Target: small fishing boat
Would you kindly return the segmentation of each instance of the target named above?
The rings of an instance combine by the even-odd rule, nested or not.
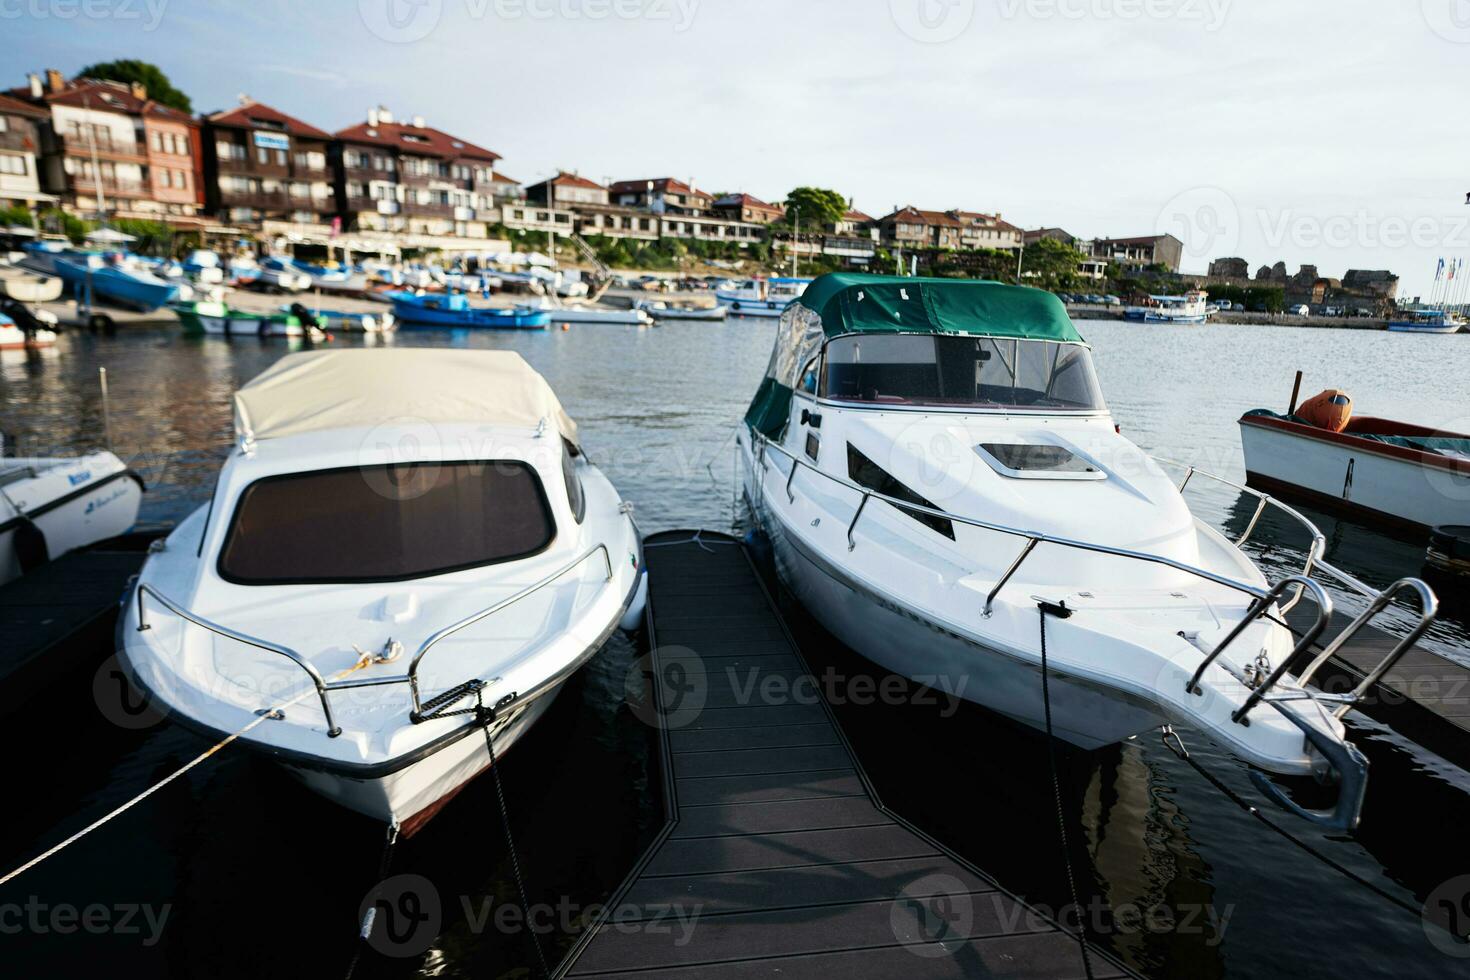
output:
[[[563,685],[618,629],[636,626],[646,594],[638,532],[615,488],[584,453],[577,429],[544,379],[513,351],[384,349],[310,352],[286,356],[236,394],[237,449],[222,467],[211,502],[186,518],[145,564],[118,628],[123,668],[180,722],[215,739],[240,732],[240,743],[279,763],[306,786],[337,803],[413,833],[493,761],[511,748],[542,717]],[[417,447],[406,461],[399,447]]]
[[[76,251],[69,239],[61,236],[53,236],[47,235],[33,241],[23,242],[22,249],[25,255],[20,264],[33,271],[46,275],[58,275],[55,265],[56,258]]]
[[[729,307],[718,305],[711,307],[695,307],[674,305],[659,301],[638,301],[636,307],[647,312],[656,320],[724,321],[731,311]]]
[[[7,296],[22,303],[35,304],[53,301],[60,298],[64,283],[59,277],[37,273],[18,266],[8,265],[0,265],[0,296]]]
[[[405,292],[390,293],[395,315],[402,326],[509,329],[547,329],[553,315],[545,310],[536,309],[528,305],[504,308],[473,307],[465,294],[417,294]]]
[[[196,282],[206,285],[222,285],[225,280],[225,266],[218,253],[211,250],[200,249],[190,252],[181,265],[183,272]]]
[[[1409,423],[1353,415],[1351,398],[1334,389],[1291,409],[1283,416],[1265,408],[1248,412],[1239,420],[1248,484],[1267,493],[1366,521],[1419,532],[1441,525],[1470,524],[1470,436]],[[1325,401],[1326,413],[1317,408]]]
[[[1341,717],[1371,685],[1329,696],[1308,686],[1322,659],[1293,680],[1286,671],[1328,627],[1334,602],[1319,576],[1329,577],[1368,600],[1368,610],[1339,636],[1344,643],[1402,590],[1419,596],[1421,619],[1384,659],[1386,671],[1432,623],[1438,602],[1424,583],[1408,578],[1381,594],[1322,560],[1325,538],[1298,513],[1257,494],[1257,515],[1271,505],[1299,522],[1311,541],[1305,572],[1271,581],[1240,547],[1259,521],[1233,542],[1191,513],[1182,492],[1189,482],[1209,475],[1184,466],[1180,483],[1118,432],[1102,396],[1089,348],[1057,297],[1041,290],[989,282],[841,274],[820,277],[782,316],[769,369],[737,434],[744,492],[756,526],[769,538],[777,572],[794,596],[838,639],[882,667],[1090,750],[1179,722],[1203,733],[1253,766],[1257,788],[1290,811],[1331,828],[1356,826],[1366,784],[1367,760],[1348,740]],[[1331,812],[1304,808],[1266,775],[1319,776],[1339,785]],[[1318,614],[1303,640],[1280,623],[1280,615],[1305,597]]]
[[[373,334],[387,333],[397,329],[397,320],[392,312],[367,313],[320,309],[312,307],[311,312],[317,319],[319,326],[331,332]],[[291,315],[294,304],[280,306],[280,312]]]
[[[368,288],[368,277],[366,272],[342,267],[329,268],[294,260],[293,265],[299,271],[307,275],[310,280],[310,288],[324,292],[346,294],[360,294]]]
[[[260,264],[259,272],[254,281],[257,284],[272,289],[288,292],[301,292],[310,289],[312,284],[311,276],[297,268],[292,260],[273,255]]]
[[[99,452],[71,459],[41,458],[0,458],[0,585],[64,553],[128,532],[136,521],[144,488],[142,479],[111,452]]]
[[[53,346],[57,339],[56,333],[48,327],[37,327],[28,333],[9,316],[0,312],[0,350],[11,350]]]
[[[1146,304],[1127,306],[1124,310],[1125,319],[1141,322],[1178,324],[1202,324],[1207,322],[1213,310],[1207,305],[1208,293],[1196,290],[1182,296],[1152,295]]]
[[[174,304],[171,308],[184,327],[185,335],[204,335],[271,338],[284,337],[320,339],[324,337],[328,321],[323,317],[314,315],[298,304],[293,304],[280,313],[272,314],[254,313],[232,308],[223,302],[205,301],[201,302]]]
[[[87,303],[100,302],[146,313],[155,311],[178,299],[181,288],[179,283],[168,281],[140,267],[116,258],[112,261],[99,254],[58,256],[54,261],[55,272],[65,283],[72,294]]]
[[[527,305],[532,309],[544,310],[549,314],[553,323],[569,323],[650,326],[653,322],[653,316],[641,309],[614,309],[566,302],[549,296],[540,296]]]
[[[772,318],[780,316],[787,306],[801,296],[813,280],[787,277],[779,278],[746,280],[732,288],[716,290],[717,302],[728,309],[729,313],[739,316]]]
[[[1461,315],[1441,309],[1409,309],[1400,311],[1394,318],[1388,321],[1387,328],[1390,332],[1437,334],[1456,334],[1464,329],[1466,322]]]

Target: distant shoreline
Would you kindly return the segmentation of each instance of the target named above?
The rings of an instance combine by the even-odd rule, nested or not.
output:
[[[1281,313],[1235,312],[1219,312],[1211,316],[1210,322],[1214,323],[1349,329],[1386,331],[1388,321],[1383,318],[1304,316]],[[1123,313],[1119,307],[1090,304],[1067,304],[1069,315],[1098,319],[1123,319]]]

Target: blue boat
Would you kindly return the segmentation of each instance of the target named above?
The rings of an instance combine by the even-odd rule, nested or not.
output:
[[[551,312],[523,306],[499,309],[472,307],[464,294],[431,294],[419,295],[403,292],[389,293],[392,299],[395,315],[404,327],[425,326],[509,329],[547,329],[551,320]]]
[[[92,261],[58,257],[54,261],[55,272],[65,282],[70,291],[84,301],[103,302],[149,313],[177,300],[180,286],[146,272],[131,270],[116,265],[96,264]]]

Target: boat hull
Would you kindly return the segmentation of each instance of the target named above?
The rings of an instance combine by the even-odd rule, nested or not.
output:
[[[14,270],[0,270],[0,293],[22,303],[33,304],[54,301],[60,297],[64,285],[59,277],[37,275]]]
[[[729,315],[748,317],[775,318],[780,317],[789,302],[775,302],[763,300],[734,298],[723,296],[718,296],[718,303],[729,310]]]
[[[745,458],[747,502],[771,542],[777,573],[784,585],[826,630],[854,651],[885,670],[933,688],[937,697],[959,697],[1041,732],[1047,728],[1039,667],[947,630],[889,596],[876,595],[802,543],[800,532],[788,526],[755,488],[748,452]],[[1116,691],[1052,670],[1048,679],[1054,734],[1079,748],[1098,749],[1160,726],[1169,720],[1152,704],[1128,699]]]
[[[1261,421],[1248,417],[1239,423],[1249,485],[1268,493],[1302,501],[1329,511],[1376,523],[1418,531],[1438,526],[1470,522],[1470,469],[1446,458],[1434,459],[1430,454],[1328,432],[1274,420]]]
[[[436,327],[545,330],[549,325],[553,314],[540,310],[496,310],[477,308],[465,310],[449,310],[428,308],[419,304],[395,299],[393,303],[395,316],[402,327]]]
[[[383,822],[398,824],[407,835],[417,830],[468,783],[490,769],[491,761],[483,732],[476,730],[422,759],[392,773],[374,778],[356,778],[336,773],[289,764],[282,765],[286,772],[312,791],[348,809]],[[510,714],[492,728],[496,756],[499,760],[545,714],[564,686]]]
[[[123,270],[110,267],[91,269],[58,258],[55,262],[56,273],[84,299],[89,288],[93,299],[145,313],[151,313],[176,300],[179,294],[179,285],[148,277],[136,276]]]
[[[28,338],[20,328],[11,322],[0,322],[0,350],[12,350],[39,347],[53,346],[56,342],[56,334],[49,330],[38,330],[33,337]]]
[[[1390,322],[1386,328],[1391,332],[1429,334],[1457,334],[1463,328],[1458,324],[1437,325],[1433,326],[1403,322]]]
[[[100,454],[75,460],[45,461],[48,468],[32,481],[19,481],[6,484],[6,496],[20,507],[44,536],[47,554],[51,558],[127,532],[136,522],[143,494],[141,482],[111,454]],[[17,532],[21,523],[7,508],[0,515],[0,585],[23,573],[17,549]]]

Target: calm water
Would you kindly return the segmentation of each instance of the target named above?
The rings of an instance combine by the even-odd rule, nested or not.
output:
[[[353,957],[359,904],[377,878],[381,830],[323,803],[243,752],[226,752],[1,893],[0,903],[169,909],[158,942],[141,915],[139,933],[0,933],[0,955],[21,974],[90,975],[99,964],[162,975],[343,975]],[[1258,823],[1150,737],[1097,753],[1062,753],[1068,829],[1083,895],[1112,910],[1093,937],[1148,975],[1448,976],[1468,967],[1431,947],[1418,918],[1331,871]],[[764,370],[775,325],[734,322],[643,330],[591,326],[543,334],[401,333],[390,344],[516,348],[547,377],[582,427],[588,449],[633,503],[644,530],[737,525],[732,430]],[[1105,392],[1124,433],[1149,450],[1242,478],[1236,418],[1249,407],[1285,408],[1295,370],[1306,369],[1305,393],[1338,386],[1355,394],[1358,411],[1466,431],[1470,337],[1401,337],[1385,333],[1237,326],[1177,330],[1099,321],[1080,325],[1094,347]],[[27,453],[74,452],[103,444],[97,367],[109,368],[115,448],[149,478],[144,520],[175,521],[205,500],[231,436],[230,394],[288,350],[283,342],[188,340],[163,327],[106,338],[67,335],[56,353],[36,359],[6,351],[0,365],[0,428]],[[662,817],[648,732],[624,706],[624,681],[638,650],[616,639],[502,767],[509,808],[533,901],[585,910],[615,887]],[[1057,908],[1068,902],[1043,740],[970,707],[946,719],[923,707],[842,708],[843,720],[885,800],[1033,901]],[[201,743],[171,726],[121,732],[97,712],[90,666],[23,716],[4,722],[13,743],[29,747],[14,760],[0,864],[10,867],[79,828],[191,757]],[[1470,777],[1364,721],[1356,734],[1374,765],[1363,829],[1352,839],[1329,840],[1276,811],[1269,818],[1414,907],[1444,880],[1470,871]],[[514,897],[493,786],[481,779],[393,858],[392,874],[423,874],[443,900],[443,931],[432,950],[405,961],[364,954],[356,975],[525,976],[536,960],[526,936],[477,931],[477,910]],[[1419,571],[1424,545],[1311,513],[1330,538],[1329,559],[1376,583]],[[1255,550],[1275,570],[1300,561],[1303,539],[1290,525],[1265,522]],[[1206,519],[1240,528],[1251,510],[1234,496],[1198,483],[1191,500]],[[1193,732],[1182,733],[1196,758],[1249,800],[1258,800],[1240,767]],[[792,609],[787,612],[815,658],[849,670],[867,669]],[[1451,617],[1434,632],[1433,648],[1470,663],[1467,623]],[[560,930],[541,939],[551,960],[571,939]]]

